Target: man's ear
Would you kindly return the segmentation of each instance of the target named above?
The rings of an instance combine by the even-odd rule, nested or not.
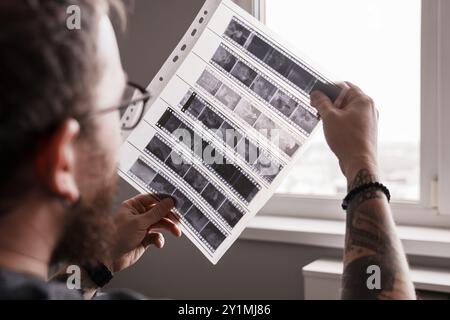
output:
[[[35,166],[38,176],[42,183],[48,187],[49,191],[68,201],[69,203],[73,203],[77,201],[79,197],[79,192],[75,176],[76,158],[75,141],[80,131],[79,123],[73,119],[69,119],[59,126],[53,134],[38,148]]]

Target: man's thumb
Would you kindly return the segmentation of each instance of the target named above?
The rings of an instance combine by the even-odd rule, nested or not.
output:
[[[335,108],[329,97],[320,91],[316,90],[311,93],[310,97],[311,101],[311,105],[318,110],[320,116],[324,119],[331,113],[334,112]]]

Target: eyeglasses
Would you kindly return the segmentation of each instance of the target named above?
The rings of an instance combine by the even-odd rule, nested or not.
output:
[[[112,112],[120,111],[121,127],[122,130],[127,131],[135,129],[142,119],[144,114],[145,106],[151,96],[147,90],[138,84],[128,81],[123,97],[123,101],[119,106],[107,108],[106,109],[89,112],[75,118],[81,123],[84,122],[95,116],[101,115]]]

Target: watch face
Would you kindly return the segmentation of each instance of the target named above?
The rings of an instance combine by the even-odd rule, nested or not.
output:
[[[108,283],[113,277],[113,276],[111,272],[104,264],[100,263],[97,267],[85,268],[89,276],[94,283],[100,287],[102,287]]]

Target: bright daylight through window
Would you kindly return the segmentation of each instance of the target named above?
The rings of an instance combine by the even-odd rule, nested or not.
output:
[[[379,155],[381,166],[382,181],[388,185],[392,192],[394,200],[419,200],[420,150],[420,84],[421,0],[313,0],[266,0],[266,24],[276,32],[286,38],[317,65],[339,80],[348,80],[358,85],[374,99],[380,112],[379,135]],[[294,170],[279,188],[278,192],[311,195],[334,196],[343,194],[346,190],[346,182],[341,174],[337,161],[326,145],[321,131],[314,138],[310,147],[304,154]]]

